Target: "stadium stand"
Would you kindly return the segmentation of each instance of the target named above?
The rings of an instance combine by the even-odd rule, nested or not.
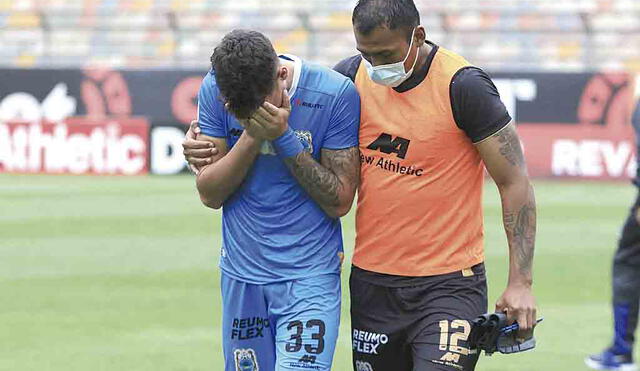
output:
[[[354,53],[354,42],[351,30],[350,12],[356,2],[352,0],[281,0],[272,2],[252,0],[0,0],[0,65],[7,67],[61,67],[93,65],[133,68],[183,68],[206,67],[213,46],[226,31],[235,28],[254,28],[267,33],[279,50],[290,52],[329,65]],[[578,71],[600,69],[640,70],[640,1],[636,0],[416,0],[431,39],[466,56],[475,64],[494,70],[535,70]]]

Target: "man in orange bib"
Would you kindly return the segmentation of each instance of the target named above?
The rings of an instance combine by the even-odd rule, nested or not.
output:
[[[531,288],[536,219],[534,193],[528,178],[525,162],[515,127],[489,76],[458,55],[428,41],[413,0],[360,0],[353,12],[354,32],[360,54],[340,62],[335,69],[353,79],[361,98],[361,124],[360,129],[361,173],[356,220],[356,243],[350,280],[353,362],[354,370],[428,371],[433,370],[474,370],[478,356],[467,344],[471,320],[487,311],[487,293],[484,266],[482,195],[485,165],[501,193],[505,229],[510,250],[510,269],[508,286],[496,305],[496,311],[506,312],[511,322],[518,321],[524,338],[534,325],[536,310]]]
[[[353,363],[355,371],[395,371],[474,370],[479,355],[467,343],[471,320],[487,311],[487,291],[484,265],[482,191],[485,167],[497,185],[502,199],[503,219],[510,252],[508,285],[495,307],[496,311],[505,312],[510,322],[518,322],[522,339],[529,336],[535,323],[536,307],[532,291],[532,270],[536,225],[536,205],[519,139],[514,124],[489,76],[460,56],[428,41],[413,0],[360,0],[353,12],[353,23],[359,54],[339,62],[335,69],[353,80],[361,97],[361,124],[359,134],[361,169],[356,221],[356,244],[350,281]],[[186,157],[192,167],[203,166],[216,150],[194,140],[194,122],[184,143]]]

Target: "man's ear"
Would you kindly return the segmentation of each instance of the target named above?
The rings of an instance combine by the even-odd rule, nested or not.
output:
[[[277,78],[283,80],[287,81],[286,80],[288,77],[289,72],[287,68],[286,67],[281,65],[281,66],[278,67]]]
[[[426,39],[426,29],[421,25],[420,25],[416,27],[415,35],[414,36],[419,47],[423,45],[425,43]]]

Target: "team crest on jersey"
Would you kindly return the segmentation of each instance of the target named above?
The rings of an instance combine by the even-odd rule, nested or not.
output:
[[[259,367],[256,355],[254,349],[248,348],[250,349],[234,349],[234,357],[235,361],[236,371],[259,371]]]
[[[306,151],[312,154],[313,152],[313,144],[312,135],[310,131],[295,131],[295,134],[302,143]]]
[[[357,359],[356,364],[356,371],[373,371],[373,369],[370,363],[365,361],[358,361]]]

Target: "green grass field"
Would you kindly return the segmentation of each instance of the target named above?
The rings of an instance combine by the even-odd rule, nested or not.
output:
[[[219,272],[217,268],[220,234],[220,214],[205,208],[198,202],[192,177],[125,177],[23,176],[1,175],[0,180],[0,370],[23,371],[150,370],[221,370]],[[629,184],[556,182],[540,181],[535,183],[539,208],[538,239],[535,266],[535,287],[540,313],[546,320],[537,330],[538,349],[522,355],[483,357],[477,370],[584,370],[582,357],[607,345],[610,335],[609,282],[611,259],[618,233],[634,196],[634,188]],[[485,210],[490,297],[491,307],[506,283],[507,249],[501,225],[499,200],[494,184],[486,185]],[[347,288],[344,284],[343,321],[333,370],[350,370],[350,348]],[[344,219],[345,241],[348,258],[353,247],[354,226],[352,213]]]

